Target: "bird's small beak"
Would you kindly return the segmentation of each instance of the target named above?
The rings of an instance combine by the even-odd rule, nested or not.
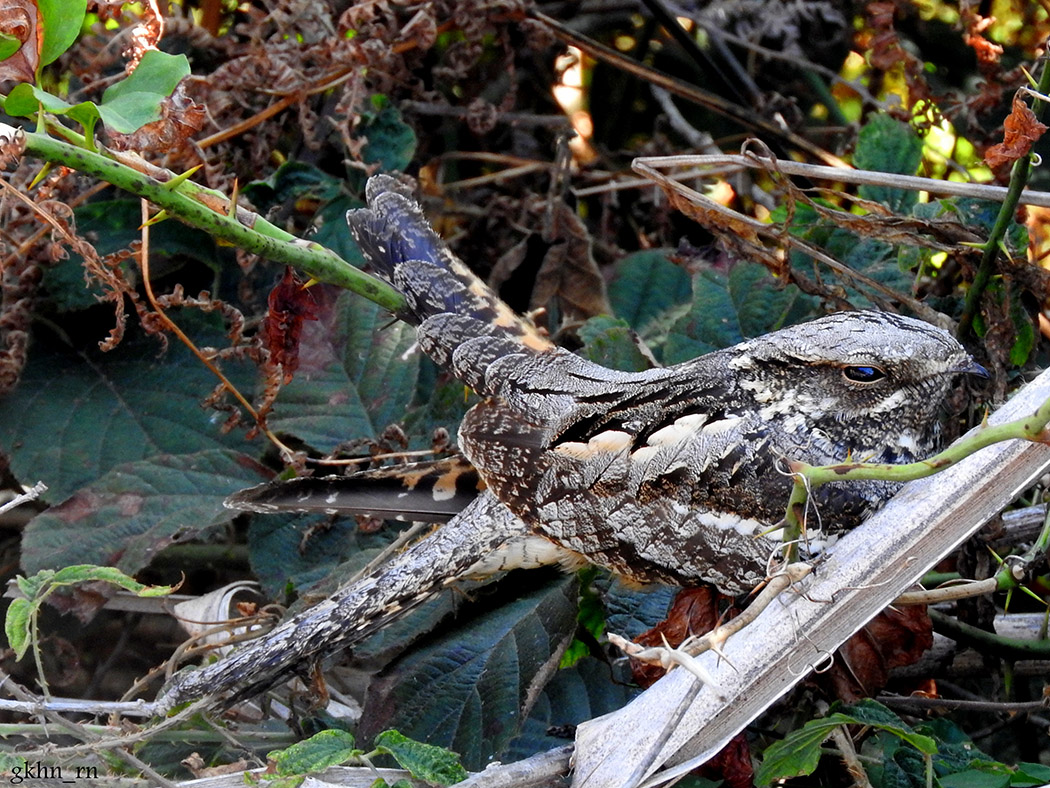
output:
[[[966,362],[957,366],[951,371],[956,374],[968,374],[985,379],[989,379],[990,375],[984,367],[970,357]]]

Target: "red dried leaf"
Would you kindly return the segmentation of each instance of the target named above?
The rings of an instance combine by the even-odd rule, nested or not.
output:
[[[1004,120],[1004,141],[989,148],[985,155],[985,162],[991,169],[998,170],[1027,155],[1033,143],[1038,140],[1047,129],[1047,126],[1038,121],[1032,111],[1018,94],[1014,96],[1011,114]]]
[[[835,697],[849,703],[872,696],[885,686],[892,669],[915,663],[933,644],[932,624],[924,606],[911,606],[883,611],[844,644],[839,651],[832,669],[824,676],[830,680]]]
[[[699,776],[712,781],[722,780],[726,788],[754,788],[754,772],[751,761],[749,745],[746,732],[741,732],[727,743],[721,751],[696,771]]]
[[[35,2],[31,0],[4,0],[0,5],[0,32],[18,40],[22,44],[16,53],[0,62],[0,81],[31,82],[35,81],[35,70],[39,63],[39,54],[42,42],[42,21]]]
[[[981,72],[985,72],[998,65],[1000,58],[1003,53],[1002,47],[987,40],[983,34],[996,20],[992,17],[983,17],[975,13],[971,9],[967,9],[963,15],[966,28],[963,38],[965,44],[974,49]]]
[[[299,365],[299,345],[304,321],[318,319],[317,308],[312,294],[297,278],[292,268],[286,268],[285,275],[269,294],[268,311],[262,329],[264,342],[270,353],[271,364],[281,366],[285,384],[289,383]]]
[[[702,635],[715,628],[719,623],[720,617],[718,603],[723,597],[711,586],[700,586],[684,589],[678,593],[664,621],[635,638],[634,642],[645,647],[661,647],[667,644],[675,648],[692,635]],[[633,679],[641,686],[647,687],[665,674],[663,667],[642,663],[631,659]]]

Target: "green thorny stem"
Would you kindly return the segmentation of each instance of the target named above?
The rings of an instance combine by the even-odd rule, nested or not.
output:
[[[404,297],[388,284],[364,273],[318,243],[302,240],[243,208],[235,206],[223,195],[164,169],[139,161],[134,163],[151,174],[146,174],[120,161],[115,154],[104,149],[97,152],[35,132],[24,133],[24,154],[96,177],[155,204],[172,217],[208,233],[218,239],[272,261],[292,266],[318,281],[333,284],[355,292],[396,314],[404,305]]]
[[[1007,196],[1001,206],[989,237],[983,246],[982,260],[966,295],[962,314],[959,321],[956,336],[962,339],[971,330],[972,324],[979,310],[982,296],[997,269],[996,265],[1006,232],[1017,208],[1020,196],[1028,181],[1032,165],[1032,153],[1021,157],[1013,164]],[[1042,69],[1036,90],[1045,96],[1050,91],[1050,58],[1044,56]],[[1041,121],[1046,111],[1047,103],[1034,97],[1031,108],[1036,120]]]
[[[805,516],[809,495],[815,488],[832,481],[881,480],[905,482],[924,478],[945,469],[977,451],[993,444],[1013,439],[1050,443],[1050,432],[1046,429],[1050,421],[1050,400],[1047,400],[1031,415],[1007,423],[994,426],[982,426],[979,430],[929,459],[901,465],[880,463],[848,462],[823,466],[814,466],[800,461],[788,460],[787,465],[794,482],[785,517],[787,527],[785,541],[791,545],[789,558],[797,561],[795,541],[805,530]]]

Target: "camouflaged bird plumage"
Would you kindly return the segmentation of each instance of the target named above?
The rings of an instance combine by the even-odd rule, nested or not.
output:
[[[368,183],[368,208],[349,213],[351,231],[370,262],[407,296],[404,318],[416,324],[421,348],[486,399],[465,416],[459,432],[460,447],[496,498],[543,537],[591,562],[639,582],[659,581],[685,585],[709,582],[732,594],[760,583],[780,540],[775,528],[782,518],[791,483],[783,458],[824,465],[852,458],[889,463],[913,461],[932,452],[938,443],[938,413],[957,375],[981,370],[950,334],[918,320],[877,312],[842,313],[782,330],[675,366],[636,373],[612,371],[554,346],[514,314],[455,258],[428,225],[415,201],[391,178],[379,176]],[[818,548],[834,533],[854,526],[897,489],[891,482],[869,481],[826,485],[813,498],[823,527],[810,526],[808,544]]]
[[[631,373],[609,370],[561,349],[512,311],[462,264],[431,229],[417,203],[397,180],[378,175],[367,183],[367,207],[347,214],[351,233],[375,269],[404,293],[407,305],[399,316],[416,325],[420,348],[485,398],[465,416],[459,431],[459,446],[476,471],[439,490],[451,520],[379,569],[214,665],[178,677],[156,703],[161,710],[206,694],[239,697],[271,685],[302,662],[351,645],[464,576],[546,564],[597,564],[636,582],[711,583],[728,594],[749,591],[766,577],[768,562],[781,546],[779,528],[790,489],[784,458],[821,465],[855,459],[905,463],[931,453],[938,444],[937,416],[958,374],[984,372],[947,332],[914,319],[877,312],[840,313],[772,333],[673,367]],[[827,484],[815,493],[802,556],[824,549],[839,531],[855,526],[898,488],[882,480]],[[303,480],[280,507],[271,500],[281,488],[270,485],[233,496],[228,505],[260,512],[289,507],[392,511],[381,495],[363,502],[358,494],[385,473],[342,480]],[[413,488],[428,472],[427,467],[407,470]],[[396,502],[409,493],[391,489]]]

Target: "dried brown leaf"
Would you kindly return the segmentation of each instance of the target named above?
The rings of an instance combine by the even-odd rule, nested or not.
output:
[[[932,624],[924,606],[911,606],[897,609],[892,608],[882,612],[851,638],[840,648],[833,666],[823,677],[829,681],[835,697],[848,703],[873,696],[887,684],[891,669],[913,664],[933,645]]]
[[[1004,141],[989,148],[985,155],[985,162],[992,170],[999,170],[1028,154],[1033,143],[1039,139],[1048,127],[1037,120],[1033,112],[1022,99],[1020,94],[1015,94],[1011,112],[1004,122]]]
[[[22,44],[17,52],[0,62],[0,81],[31,82],[35,81],[35,72],[39,62],[39,56],[42,40],[42,21],[35,2],[31,0],[1,0],[0,5],[0,33],[13,37]]]

